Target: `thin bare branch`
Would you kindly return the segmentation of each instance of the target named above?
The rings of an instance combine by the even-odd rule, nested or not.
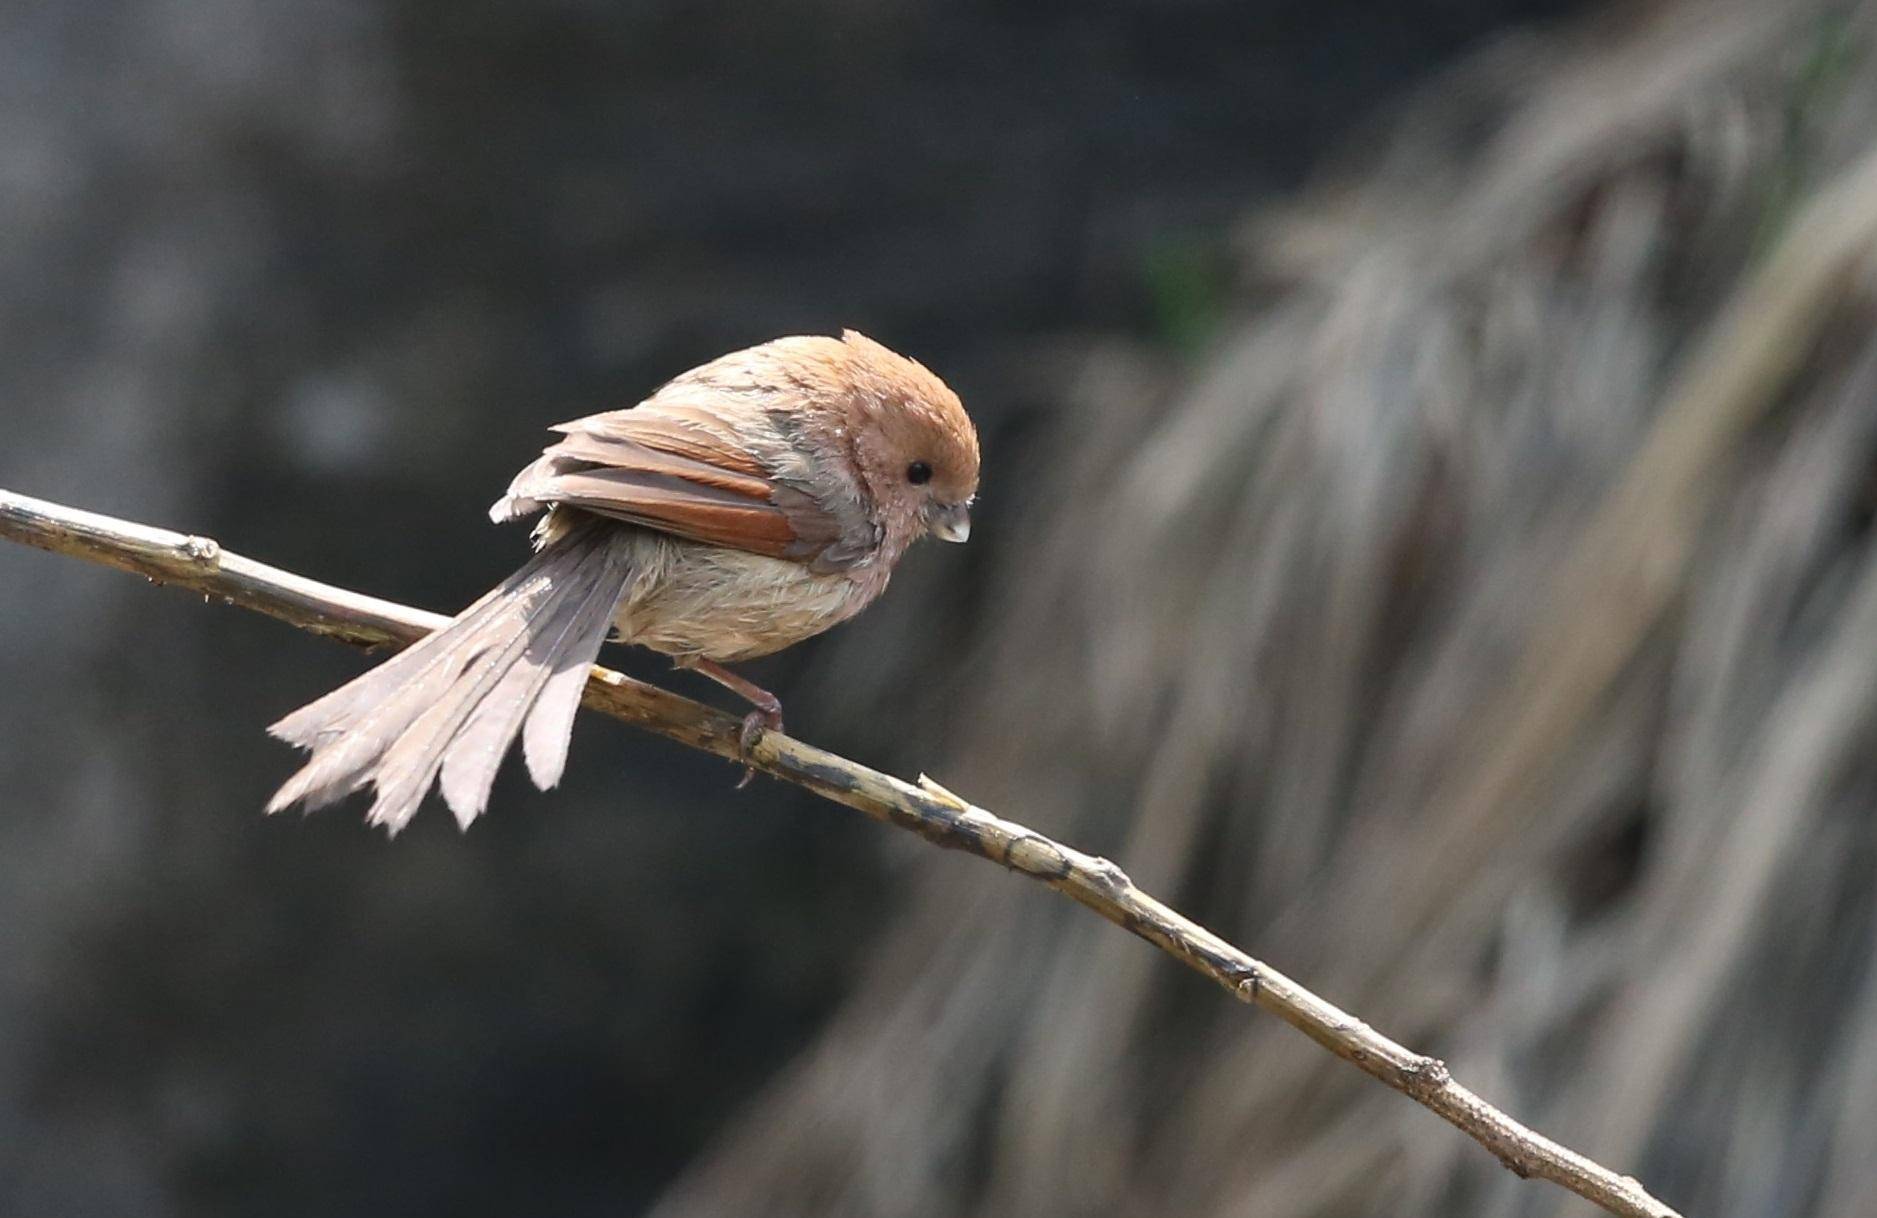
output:
[[[1622,1176],[1530,1130],[1455,1081],[1441,1061],[1409,1050],[1137,888],[1115,863],[1074,849],[965,801],[925,777],[914,785],[775,732],[758,740],[750,758],[755,768],[945,847],[985,858],[1054,888],[1218,983],[1232,996],[1281,1017],[1335,1054],[1428,1108],[1470,1135],[1517,1175],[1553,1181],[1613,1214],[1639,1218],[1680,1218],[1630,1177]],[[229,553],[213,540],[133,524],[0,490],[0,537],[49,551],[75,555],[261,612],[311,631],[360,645],[407,645],[450,619],[327,585]],[[585,693],[585,705],[702,751],[739,762],[738,718],[597,666]]]

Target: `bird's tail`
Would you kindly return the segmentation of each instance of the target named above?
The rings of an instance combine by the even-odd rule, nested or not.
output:
[[[465,827],[484,809],[500,762],[518,733],[531,779],[543,790],[556,785],[563,771],[575,712],[589,671],[633,571],[628,532],[589,520],[550,538],[527,564],[444,627],[376,668],[280,720],[269,729],[273,735],[311,751],[311,758],[269,801],[270,813],[302,801],[309,810],[329,804],[369,784],[377,793],[367,820],[396,832],[409,821],[434,780],[459,823]]]

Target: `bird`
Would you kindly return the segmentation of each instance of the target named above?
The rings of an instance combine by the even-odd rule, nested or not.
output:
[[[438,631],[269,727],[270,733],[311,754],[267,803],[269,813],[299,804],[311,812],[370,786],[375,796],[365,819],[394,835],[409,823],[434,783],[463,830],[485,811],[496,772],[517,738],[533,784],[550,790],[564,773],[575,712],[591,666],[608,637],[650,649],[731,689],[751,704],[739,735],[745,757],[763,733],[783,728],[780,700],[723,665],[780,651],[852,617],[880,596],[909,545],[926,536],[954,543],[968,540],[979,475],[978,434],[957,395],[926,367],[851,329],[840,334],[782,337],[716,358],[669,380],[638,404],[555,425],[556,439],[518,473],[488,514],[498,524],[539,514],[532,558]]]

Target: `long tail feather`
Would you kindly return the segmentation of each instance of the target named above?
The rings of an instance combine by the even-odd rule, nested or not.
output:
[[[377,791],[368,819],[396,832],[406,824],[439,774],[445,799],[464,828],[483,810],[501,760],[526,721],[530,775],[544,788],[558,780],[584,678],[604,640],[613,612],[632,575],[629,542],[618,530],[595,523],[567,531],[547,544],[529,563],[442,629],[373,670],[288,716],[270,728],[274,735],[313,751],[306,765],[283,785],[267,806],[270,813],[302,801],[310,811],[370,785]],[[557,730],[559,740],[538,738]]]
[[[542,701],[566,704],[558,746],[564,758],[579,697],[630,570],[613,549],[608,549],[593,561],[616,569],[594,571],[583,590],[571,590],[535,618],[525,652],[503,673],[493,690],[479,702],[451,743],[442,763],[440,786],[446,801],[461,823],[466,824],[482,812],[501,761],[526,719],[531,727],[542,715]],[[559,772],[547,775],[531,760],[528,768],[539,789],[555,786]],[[570,674],[578,680],[554,682],[561,674]]]

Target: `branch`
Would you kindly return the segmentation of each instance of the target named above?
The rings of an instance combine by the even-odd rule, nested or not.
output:
[[[1515,1174],[1554,1181],[1610,1213],[1630,1218],[1680,1218],[1638,1184],[1530,1130],[1453,1080],[1442,1061],[1412,1052],[1135,887],[1121,868],[970,804],[925,777],[916,786],[772,731],[761,736],[748,759],[756,768],[940,845],[985,858],[1054,888],[1221,985],[1231,996],[1281,1017],[1333,1053],[1428,1108],[1479,1142]],[[0,490],[0,537],[114,567],[261,612],[307,630],[358,645],[408,645],[451,619],[327,585],[226,552],[216,541],[120,521]],[[739,764],[739,718],[597,666],[585,691],[584,706]]]

